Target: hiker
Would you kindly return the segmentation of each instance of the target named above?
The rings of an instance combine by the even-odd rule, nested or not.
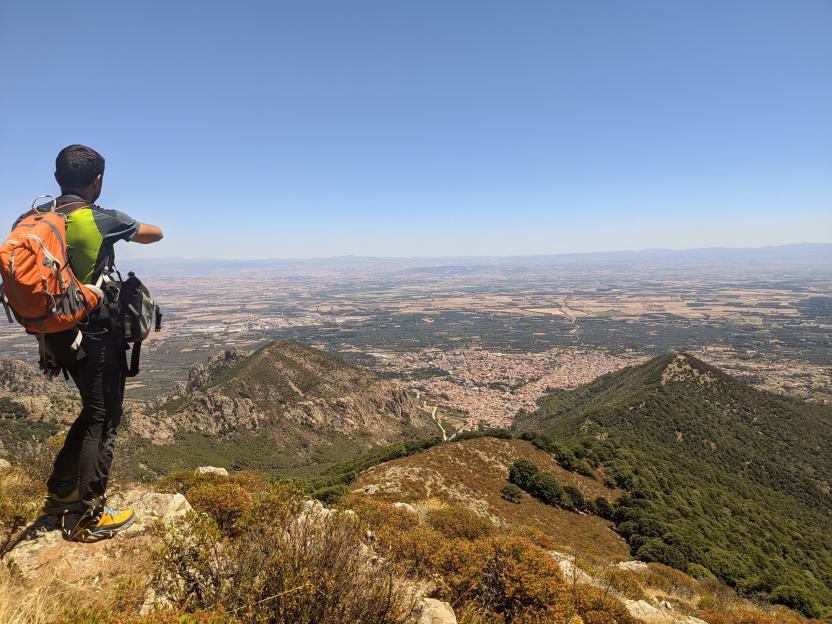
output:
[[[62,192],[51,207],[65,216],[66,251],[71,269],[80,284],[101,295],[99,302],[72,330],[38,334],[41,345],[41,367],[45,374],[54,376],[62,372],[72,378],[79,391],[82,403],[81,413],[70,428],[47,483],[48,495],[42,512],[49,516],[59,516],[67,539],[88,542],[110,537],[132,524],[135,515],[131,509],[116,510],[106,504],[105,494],[112,463],[116,433],[122,414],[126,370],[124,364],[127,345],[123,332],[116,331],[109,317],[112,313],[100,288],[102,282],[113,268],[115,243],[121,241],[148,244],[162,240],[163,234],[159,227],[138,222],[122,212],[101,208],[94,203],[101,194],[105,164],[104,158],[94,150],[82,145],[71,145],[60,151],[56,159],[55,178]],[[18,219],[15,225],[34,212],[30,211]]]

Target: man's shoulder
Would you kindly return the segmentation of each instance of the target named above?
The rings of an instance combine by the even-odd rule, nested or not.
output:
[[[99,230],[105,238],[111,238],[129,240],[135,233],[138,228],[138,222],[128,214],[118,210],[106,208],[93,204],[89,206],[94,218],[95,222]]]

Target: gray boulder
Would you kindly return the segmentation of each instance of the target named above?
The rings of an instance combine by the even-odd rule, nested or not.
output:
[[[457,624],[457,619],[453,610],[449,603],[430,598],[420,598],[416,606],[416,612],[418,617],[417,624]]]

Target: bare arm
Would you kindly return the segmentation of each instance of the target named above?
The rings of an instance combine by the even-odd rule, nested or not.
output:
[[[159,227],[151,224],[140,223],[138,229],[134,235],[130,240],[133,242],[143,244],[150,244],[160,241],[163,237],[163,232]]]

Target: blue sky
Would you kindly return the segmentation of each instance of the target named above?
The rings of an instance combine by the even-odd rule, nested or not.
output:
[[[161,244],[129,253],[159,256],[256,258],[346,255],[511,255],[660,247],[747,246],[796,242],[832,242],[832,4],[829,0],[498,2],[399,1],[241,2],[0,2],[0,178],[5,188],[2,212],[9,222],[38,194],[53,191],[54,155],[65,145],[78,142],[96,147],[108,161],[102,205],[124,210],[167,231]]]

